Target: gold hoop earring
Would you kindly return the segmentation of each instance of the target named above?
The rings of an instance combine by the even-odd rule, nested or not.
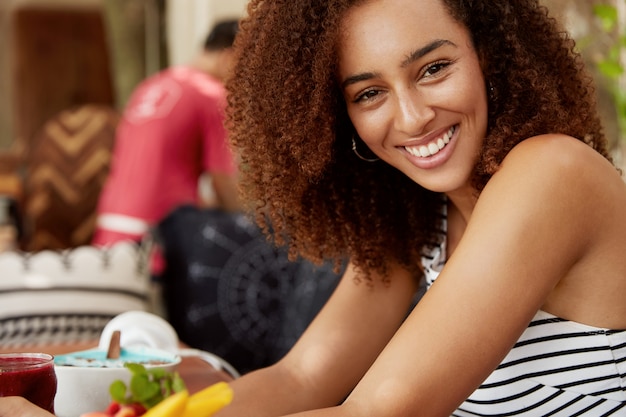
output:
[[[356,146],[356,141],[354,135],[353,135],[351,139],[352,139],[352,150],[356,155],[358,158],[364,161],[369,162],[374,162],[379,161],[379,158],[378,157],[374,158],[366,158],[364,157],[357,151]]]
[[[491,102],[495,102],[497,99],[497,92],[492,82],[490,81],[488,81],[488,97]]]

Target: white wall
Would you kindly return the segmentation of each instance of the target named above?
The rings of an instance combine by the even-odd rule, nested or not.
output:
[[[247,0],[166,0],[167,36],[169,55],[169,63],[175,65],[188,63],[195,55],[201,47],[204,39],[208,33],[210,28],[215,21],[224,18],[240,17],[244,14]]]

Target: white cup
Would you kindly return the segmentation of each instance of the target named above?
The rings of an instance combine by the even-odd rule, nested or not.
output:
[[[215,369],[224,371],[234,378],[241,376],[236,369],[221,357],[202,350],[187,348],[181,349],[177,333],[168,321],[157,315],[143,311],[128,311],[118,315],[108,322],[102,331],[99,343],[99,348],[106,351],[109,345],[112,336],[115,331],[120,331],[120,347],[145,347],[162,350],[184,357],[197,357],[212,365]]]
[[[138,362],[143,364],[147,368],[162,368],[170,372],[174,372],[181,361],[181,356],[163,350],[141,347],[131,347],[122,349],[122,355],[119,360],[106,360],[107,349],[97,348],[55,356],[55,370],[57,377],[57,391],[54,404],[56,417],[78,417],[82,414],[95,411],[104,411],[111,402],[109,387],[116,380],[123,380],[128,387],[131,376],[130,371],[121,364],[125,361]]]

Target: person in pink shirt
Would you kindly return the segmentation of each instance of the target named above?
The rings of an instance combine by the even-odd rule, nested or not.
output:
[[[92,243],[96,245],[110,245],[121,240],[140,241],[147,231],[179,206],[211,204],[229,211],[239,209],[236,185],[237,167],[229,148],[223,116],[226,103],[226,94],[223,82],[231,68],[232,45],[238,29],[238,20],[226,20],[216,24],[206,39],[202,50],[190,65],[170,67],[144,80],[132,94],[118,129],[110,173],[99,200],[97,211],[97,224]],[[214,202],[202,201],[199,191],[199,180],[203,174],[209,174],[214,192]]]

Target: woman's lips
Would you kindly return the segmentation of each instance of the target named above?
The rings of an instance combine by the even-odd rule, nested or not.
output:
[[[450,139],[453,135],[457,129],[457,125],[454,125],[442,136],[426,144],[417,146],[405,146],[404,148],[410,155],[421,158],[427,158],[435,155],[443,149],[450,143]]]

